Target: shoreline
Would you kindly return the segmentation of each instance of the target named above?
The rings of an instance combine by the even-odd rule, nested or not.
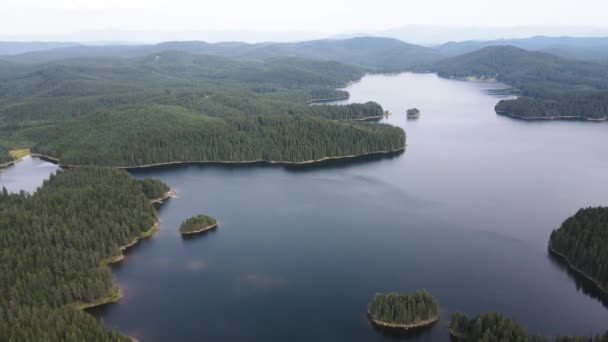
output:
[[[212,230],[216,229],[218,226],[219,222],[217,222],[209,226],[189,232],[180,232],[182,236],[190,236],[199,234]]]
[[[440,314],[427,320],[421,321],[417,323],[406,324],[386,322],[380,320],[374,319],[370,312],[368,310],[368,316],[371,322],[376,325],[380,327],[396,329],[409,330],[416,329],[425,328],[429,327],[435,323],[440,319]]]
[[[159,222],[158,219],[151,228],[143,232],[129,243],[119,247],[120,253],[119,255],[112,256],[101,261],[101,267],[107,267],[113,264],[123,261],[125,258],[124,251],[134,246],[143,240],[147,239],[154,235],[159,229]],[[122,292],[119,286],[113,282],[113,285],[110,289],[107,294],[92,302],[78,302],[72,304],[79,310],[84,310],[109,304],[118,302],[122,297]]]
[[[566,266],[577,274],[592,282],[598,290],[600,290],[603,294],[608,295],[608,287],[603,287],[598,280],[595,279],[573,265],[565,255],[555,250],[551,245],[551,243],[549,243],[548,249],[551,254],[560,258],[565,265]]]
[[[383,116],[385,115],[382,115],[378,116],[371,116],[362,118],[346,120],[347,121],[373,121],[380,120],[385,117]]]
[[[464,336],[462,334],[458,333],[452,329],[448,328],[449,333],[451,337],[456,338],[456,339],[461,341],[464,340]]]
[[[406,148],[406,144],[403,147],[391,150],[376,151],[359,154],[351,155],[329,157],[325,157],[318,159],[294,162],[286,161],[277,161],[260,159],[256,160],[243,160],[239,161],[219,160],[204,160],[176,161],[147,164],[131,166],[108,166],[114,168],[128,170],[136,170],[175,165],[245,165],[260,164],[278,166],[302,166],[318,164],[329,161],[354,159],[362,157],[388,155],[402,153]],[[53,163],[63,168],[75,168],[94,167],[100,165],[83,165],[61,164],[58,159],[51,157],[40,155],[35,156],[39,158]]]
[[[59,159],[44,155],[36,153],[32,153],[30,152],[18,158],[8,162],[0,164],[0,170],[1,170],[14,165],[23,160],[23,158],[28,156],[38,158],[45,161],[50,162],[59,166],[61,166],[59,162],[60,162]]]
[[[173,189],[171,189],[162,196],[158,198],[150,200],[151,203],[154,204],[162,203],[166,200],[175,196],[178,193]]]
[[[243,160],[239,161],[219,160],[205,160],[177,161],[156,163],[131,166],[106,166],[109,167],[126,170],[134,170],[176,165],[245,165],[260,164],[278,166],[304,166],[318,164],[330,161],[354,159],[369,156],[376,156],[398,154],[405,151],[407,144],[400,148],[391,150],[376,151],[359,154],[341,156],[325,157],[317,159],[294,162],[288,161],[279,161],[259,159],[257,160]],[[76,168],[95,167],[101,165],[85,165],[61,164],[60,159],[36,153],[31,153],[29,155],[54,164],[62,168]],[[12,161],[11,165],[19,161]],[[0,170],[4,167],[0,164]],[[354,119],[358,121],[363,119]],[[383,118],[381,116],[377,118]]]
[[[308,105],[322,103],[326,103],[330,102],[348,100],[350,97],[350,95],[351,94],[340,97],[324,99],[313,99],[308,101],[307,103]]]
[[[599,122],[608,121],[608,116],[601,118],[593,118],[581,116],[562,116],[540,117],[526,117],[507,113],[507,112],[496,111],[497,114],[500,115],[512,118],[530,121],[557,121],[561,120],[566,121],[584,121]]]
[[[368,156],[394,154],[395,154],[405,151],[405,146],[400,148],[392,150],[378,151],[370,152],[361,154],[341,156],[331,157],[324,157],[319,159],[302,161],[298,162],[280,161],[265,160],[261,159],[256,160],[234,161],[229,161],[221,160],[215,161],[211,160],[191,161],[180,161],[156,163],[133,166],[118,166],[119,169],[134,170],[158,167],[164,166],[177,165],[239,165],[262,164],[282,166],[287,166],[310,165],[335,160],[351,159]],[[70,165],[64,165],[58,164],[62,167],[84,167],[86,166]]]

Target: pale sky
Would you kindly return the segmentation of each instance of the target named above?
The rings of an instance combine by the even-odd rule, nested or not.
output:
[[[255,31],[278,32],[297,31],[330,34],[362,32],[375,32],[397,27],[416,24],[450,26],[571,26],[608,26],[608,0],[374,0],[187,0],[0,0],[0,38],[7,37],[47,36],[86,31],[110,30],[168,32],[189,31]]]

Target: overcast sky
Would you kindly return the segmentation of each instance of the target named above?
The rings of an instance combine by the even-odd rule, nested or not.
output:
[[[163,32],[220,30],[281,32],[292,31],[315,32],[327,34],[382,31],[391,28],[414,24],[454,26],[608,26],[608,0],[375,0],[145,0],[0,0],[0,37],[17,37],[59,35],[72,32],[102,30],[147,31]]]

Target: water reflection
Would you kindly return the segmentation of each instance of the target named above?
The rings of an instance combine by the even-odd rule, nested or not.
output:
[[[569,279],[573,280],[575,286],[577,290],[591,297],[596,299],[602,303],[607,310],[608,308],[608,294],[599,289],[597,285],[592,281],[586,277],[574,270],[566,264],[564,259],[560,256],[555,254],[548,250],[547,255],[549,259],[554,266],[567,274]]]

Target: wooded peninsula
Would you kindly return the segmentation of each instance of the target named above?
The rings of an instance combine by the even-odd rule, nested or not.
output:
[[[55,158],[61,165],[94,165],[124,167],[191,161],[212,162],[217,161],[238,162],[243,161],[304,162],[404,150],[406,133],[400,128],[385,124],[364,122],[357,120],[384,115],[384,109],[376,103],[309,106],[308,101],[321,98],[345,97],[347,93],[335,89],[364,75],[364,68],[335,62],[283,57],[269,59],[239,58],[193,54],[182,51],[162,51],[151,55],[128,58],[77,58],[37,64],[0,63],[0,163],[12,161],[7,151],[18,148],[29,148],[32,152]]]
[[[137,182],[127,172],[108,168],[84,168],[59,171],[52,175],[35,194],[10,194],[5,188],[0,195],[0,247],[2,262],[0,266],[0,293],[0,337],[1,341],[122,340],[130,340],[114,330],[109,331],[92,316],[78,309],[117,300],[120,296],[119,289],[113,284],[111,272],[107,265],[122,255],[122,249],[154,233],[157,221],[156,212],[148,197],[142,192],[142,186],[151,181]],[[154,188],[163,189],[169,188],[156,180]]]
[[[599,289],[608,294],[608,208],[603,207],[581,209],[573,216],[564,221],[560,228],[553,231],[550,237],[549,246],[549,251],[561,257],[566,264],[577,272],[590,279],[596,284]]]

